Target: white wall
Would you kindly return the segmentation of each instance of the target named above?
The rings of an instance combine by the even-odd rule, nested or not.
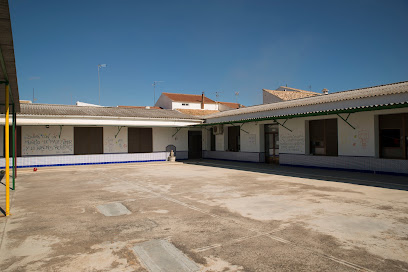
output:
[[[327,119],[331,119],[336,118],[338,125],[338,156],[359,156],[378,157],[378,143],[379,145],[378,133],[375,128],[376,126],[375,122],[376,116],[386,114],[393,114],[397,113],[408,112],[408,109],[396,109],[394,110],[370,111],[364,112],[352,113],[347,120],[355,129],[354,129],[336,115],[331,115],[290,119],[284,124],[294,132],[291,132],[280,126],[279,130],[280,146],[280,153],[297,154],[307,154],[308,140],[308,121],[312,120]],[[340,114],[345,120],[348,114]]]
[[[4,126],[1,126],[0,129],[0,157],[3,157],[4,149]]]
[[[155,105],[156,107],[160,107],[164,109],[173,109],[172,106],[172,100],[171,100],[166,96],[162,94],[161,95],[157,101]]]
[[[224,132],[225,133],[216,135],[216,151],[225,151],[227,148],[227,136],[228,130],[225,125],[224,127]]]
[[[172,128],[154,127],[152,132],[153,134],[153,152],[165,151],[168,145],[172,145],[176,146],[176,151],[188,151],[188,128],[181,128],[177,134],[173,137],[172,135],[177,132],[177,128]]]
[[[338,155],[357,156],[368,156],[375,157],[375,147],[376,139],[375,141],[374,118],[374,112],[362,112],[360,113],[354,113],[349,116],[348,121],[352,125],[357,129],[351,128],[348,124],[339,118],[338,119],[338,142],[339,146],[338,151]],[[340,115],[344,118],[347,118],[347,114]]]
[[[201,109],[201,103],[182,102],[172,102],[172,109]],[[184,104],[189,104],[187,105],[182,105]]]
[[[279,126],[279,153],[301,154],[305,154],[306,135],[305,134],[305,118],[298,118],[294,119],[290,119],[285,123],[285,127],[289,128],[292,132],[281,126]],[[282,124],[285,121],[283,120],[278,121]]]
[[[128,128],[126,127],[118,127],[110,126],[108,127],[103,127],[103,136],[104,148],[103,146],[104,153],[127,153],[128,151]]]
[[[201,131],[202,133],[202,150],[211,150],[211,133],[210,128],[212,127],[202,127]]]
[[[260,125],[256,123],[246,123],[242,125],[240,132],[240,151],[245,152],[261,152],[260,145]]]
[[[72,126],[50,126],[47,129],[46,126],[23,126],[22,129],[21,141],[22,149],[22,156],[43,155],[70,154],[74,154],[74,135]]]
[[[268,92],[263,90],[263,104],[269,104],[283,101],[283,100],[272,94]]]
[[[201,109],[201,103],[182,102],[173,102],[172,105],[172,109]],[[216,104],[204,104],[204,110],[218,110],[218,105]],[[184,105],[182,104],[188,104],[188,106]]]
[[[218,104],[204,104],[204,109],[207,110],[218,110]]]

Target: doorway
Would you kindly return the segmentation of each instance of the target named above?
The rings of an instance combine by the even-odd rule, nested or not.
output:
[[[278,164],[279,162],[279,125],[277,124],[266,124],[265,127],[265,162],[267,163],[271,163]]]
[[[188,134],[188,159],[201,159],[202,157],[202,132],[200,131],[189,131]]]

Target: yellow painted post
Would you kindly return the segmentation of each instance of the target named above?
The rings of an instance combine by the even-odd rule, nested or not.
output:
[[[6,187],[6,216],[10,216],[10,187],[9,170],[10,172],[9,165],[9,86],[10,85],[6,84],[5,91],[5,167]]]

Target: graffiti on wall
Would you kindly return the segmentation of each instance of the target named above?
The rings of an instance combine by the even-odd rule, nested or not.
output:
[[[364,129],[359,129],[354,135],[354,140],[353,145],[355,148],[358,144],[359,145],[364,149],[367,148],[367,144],[369,140],[370,136],[368,131]]]
[[[60,131],[56,131],[53,129],[47,129],[44,131],[36,131],[32,130],[27,133],[22,133],[22,149],[23,155],[38,155],[61,154],[73,154],[73,139],[68,137],[63,136]]]
[[[104,153],[125,153],[128,151],[127,130],[126,128],[122,127],[105,127],[104,130]]]

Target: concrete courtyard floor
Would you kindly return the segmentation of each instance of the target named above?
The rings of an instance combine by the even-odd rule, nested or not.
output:
[[[0,271],[147,271],[135,254],[133,247],[143,242],[155,239],[167,240],[197,264],[204,271],[408,271],[408,185],[407,178],[391,176],[237,163],[208,161],[204,160],[181,163],[150,163],[41,168],[35,173],[31,169],[19,170],[16,191],[12,192],[12,217],[0,217]],[[111,203],[121,203],[131,212],[125,215],[108,217],[102,214],[96,207]],[[0,189],[0,207],[4,209],[4,185]]]

